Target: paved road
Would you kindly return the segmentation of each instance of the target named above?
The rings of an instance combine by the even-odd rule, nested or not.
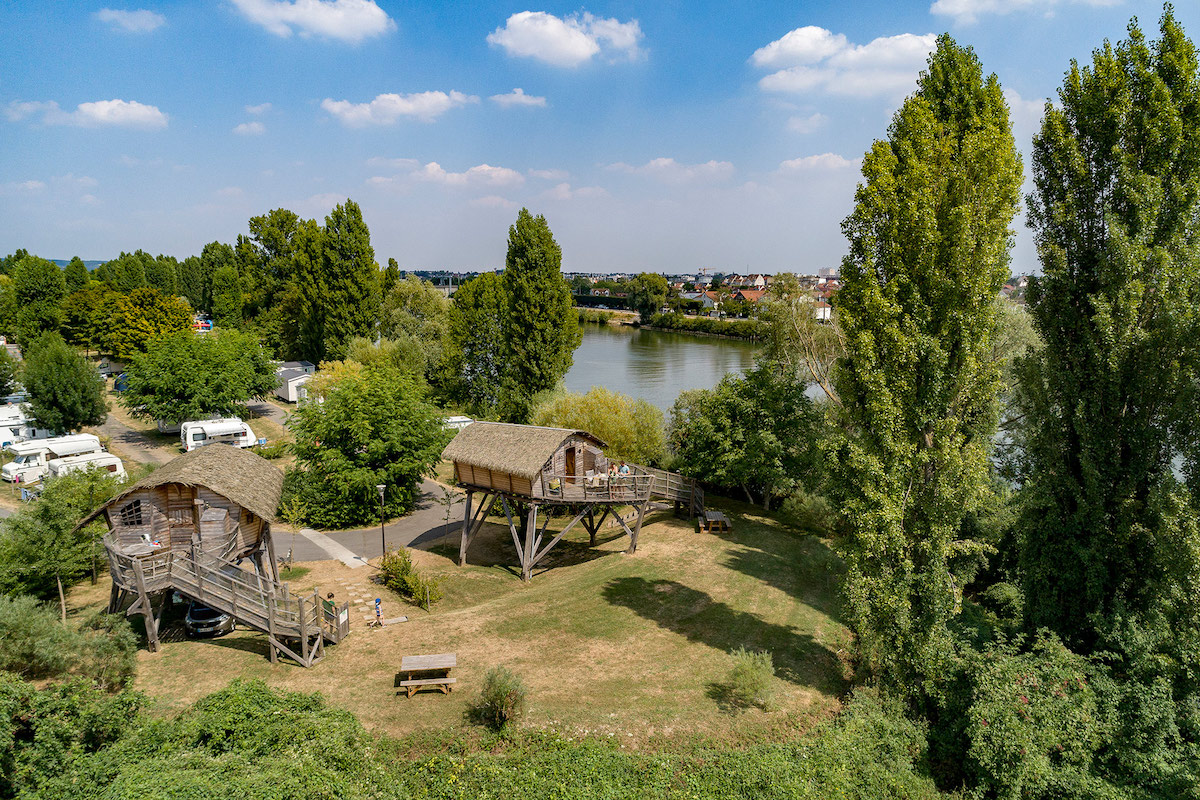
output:
[[[114,415],[109,413],[104,423],[94,429],[111,439],[110,450],[117,455],[137,462],[146,463],[163,464],[171,460],[175,455],[164,451],[160,444],[138,430],[131,428],[122,422]]]
[[[418,504],[412,514],[392,521],[385,526],[383,537],[378,526],[358,530],[336,531],[314,537],[319,541],[323,536],[363,558],[377,558],[381,553],[381,540],[385,540],[388,548],[429,545],[449,534],[457,533],[461,529],[463,510],[463,494],[452,492],[454,501],[451,507],[450,523],[446,523],[446,507],[443,503],[444,491],[441,485],[427,479],[422,482]],[[291,549],[294,561],[325,560],[338,557],[336,553],[323,549],[317,544],[298,534],[280,531],[274,534],[277,557],[282,558]]]
[[[285,425],[287,417],[290,412],[272,402],[262,401],[255,403],[249,403],[247,406],[248,410],[252,413],[254,418],[267,418],[276,422],[281,425]]]

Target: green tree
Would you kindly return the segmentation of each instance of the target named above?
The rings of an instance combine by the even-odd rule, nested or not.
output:
[[[99,350],[108,344],[109,336],[109,321],[116,302],[116,295],[106,284],[91,280],[84,289],[74,292],[67,296],[62,305],[63,317],[62,327],[64,338],[71,344],[84,347],[86,351]]]
[[[877,141],[865,156],[854,212],[842,223],[851,248],[843,263],[837,313],[846,344],[834,377],[843,434],[832,448],[830,492],[849,535],[843,540],[849,608],[864,668],[884,684],[910,699],[920,699],[925,680],[942,678],[952,649],[948,623],[955,607],[955,581],[948,568],[962,518],[978,507],[988,488],[990,440],[995,429],[999,368],[987,358],[997,326],[995,297],[1008,274],[1009,226],[1017,208],[1022,173],[1000,84],[994,75],[984,78],[976,55],[943,34],[916,91],[895,114],[887,141]]]
[[[744,376],[728,375],[713,389],[683,391],[672,408],[667,440],[674,457],[673,468],[682,473],[728,490],[742,490],[748,502],[761,502],[766,508],[800,488],[815,488],[822,476],[818,446],[821,418],[793,369],[764,359]]]
[[[7,348],[0,348],[0,397],[6,396],[13,393],[17,387],[18,382],[19,364],[9,354]]]
[[[121,252],[118,257],[105,263],[97,270],[99,278],[107,283],[117,292],[128,293],[148,285],[147,278],[148,271],[154,269],[154,259],[150,254],[139,249],[133,253]]]
[[[237,269],[232,263],[222,266],[213,274],[211,287],[213,320],[216,327],[233,329],[240,328],[243,322],[243,296],[241,282]]]
[[[381,277],[381,295],[386,298],[396,284],[400,279],[400,273],[397,260],[389,257],[387,266]]]
[[[368,524],[379,520],[379,498],[376,485],[386,485],[384,512],[389,517],[408,513],[413,508],[422,476],[430,474],[451,434],[442,428],[441,414],[426,400],[422,388],[409,377],[388,366],[347,370],[336,383],[326,384],[320,394],[322,402],[302,405],[290,419],[297,465],[288,475],[289,494],[300,498],[309,510],[309,522],[318,526],[343,527]]]
[[[194,310],[207,310],[204,303],[205,295],[205,284],[202,261],[198,256],[188,256],[179,265],[178,290],[181,296],[185,297]]]
[[[178,285],[179,273],[179,262],[173,257],[160,254],[155,258],[147,262],[145,268],[147,285],[156,288],[164,295],[173,296],[180,294]]]
[[[396,280],[384,297],[379,329],[380,336],[397,341],[400,347],[416,355],[418,360],[412,365],[422,377],[433,377],[437,367],[443,360],[449,329],[449,317],[450,301],[430,283],[410,275],[402,280]]]
[[[321,325],[323,333],[323,349],[320,360],[343,357],[350,340],[356,336],[368,336],[373,333],[378,318],[378,271],[368,229],[358,205],[348,198],[345,203],[335,207],[326,219],[322,259],[323,287],[325,291],[321,305]]]
[[[70,261],[64,271],[64,276],[66,291],[69,294],[79,291],[86,287],[91,278],[89,271],[83,261],[78,256],[74,256]]]
[[[199,258],[200,262],[199,278],[202,301],[200,305],[195,307],[207,313],[213,313],[213,302],[212,285],[213,277],[220,268],[227,266],[236,267],[235,255],[232,247],[225,243],[215,241],[205,245]]]
[[[659,274],[653,273],[642,273],[629,281],[626,288],[629,294],[630,307],[638,313],[641,321],[645,323],[655,314],[660,313],[667,300],[669,288],[666,278]]]
[[[554,388],[570,369],[575,351],[582,339],[569,288],[561,273],[561,251],[544,217],[534,217],[523,207],[514,225],[510,227],[505,269],[502,278],[509,311],[504,320],[505,342],[505,367],[500,413],[507,421],[522,422],[528,418],[531,400],[537,393]]]
[[[446,361],[446,379],[450,395],[462,402],[475,414],[487,417],[495,417],[499,405],[505,360],[504,320],[508,307],[502,280],[497,272],[484,273],[462,285],[455,293],[449,316],[449,331]]]
[[[13,337],[17,334],[17,314],[18,304],[16,296],[14,280],[7,274],[0,274],[0,332]]]
[[[155,339],[172,333],[191,329],[192,313],[186,303],[178,298],[165,296],[152,287],[143,287],[134,290],[127,295],[115,294],[109,327],[107,347],[116,358],[126,360],[147,349],[149,343]]]
[[[26,249],[18,248],[15,252],[0,259],[0,274],[11,277],[15,271],[16,264],[30,255]]]
[[[26,349],[21,375],[23,384],[29,396],[30,410],[41,426],[57,434],[63,434],[74,431],[85,425],[100,425],[107,416],[104,381],[93,366],[68,346],[56,331],[42,335]]]
[[[54,262],[30,256],[17,263],[14,269],[14,284],[17,313],[16,317],[18,334],[23,344],[30,343],[42,333],[48,331],[57,331],[61,324],[61,303],[66,294],[66,286],[62,271]]]
[[[254,336],[234,330],[226,330],[207,335],[197,335],[189,330],[171,334],[149,342],[147,353],[135,355],[126,372],[126,389],[119,400],[136,416],[173,423],[218,416],[243,416],[248,400],[268,397],[276,386],[275,366]]]
[[[647,402],[596,385],[583,395],[564,391],[556,393],[545,400],[534,409],[531,421],[536,425],[567,428],[588,431],[606,443],[605,452],[610,459],[623,460],[643,465],[660,466],[665,462],[667,454],[663,412]]]

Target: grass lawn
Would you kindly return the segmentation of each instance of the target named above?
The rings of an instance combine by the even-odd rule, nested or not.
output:
[[[595,549],[580,526],[565,537],[528,585],[516,578],[511,538],[506,528],[488,523],[472,547],[466,569],[455,566],[457,543],[445,541],[413,554],[416,564],[444,578],[445,599],[428,614],[373,583],[373,568],[351,569],[337,562],[310,562],[291,584],[294,592],[317,590],[352,602],[352,634],[311,670],[286,661],[270,665],[264,635],[242,630],[216,640],[187,641],[178,622],[171,624],[159,653],[141,652],[136,687],[156,699],[163,711],[173,711],[224,686],[235,677],[259,677],[280,688],[323,693],[332,703],[354,712],[369,727],[399,736],[423,731],[461,729],[468,706],[489,666],[505,664],[521,676],[531,691],[526,725],[576,734],[612,735],[637,748],[700,738],[732,743],[791,737],[833,711],[847,686],[845,657],[850,639],[836,599],[838,562],[822,539],[796,532],[746,506],[729,504],[735,532],[724,536],[696,533],[693,525],[661,512],[648,516],[637,555],[623,555],[629,539],[606,526]],[[732,665],[729,651],[738,646],[771,651],[776,668],[776,710],[735,713],[722,704],[722,686]],[[403,654],[457,652],[457,687],[453,694],[421,693],[410,699],[395,695],[394,678]],[[79,585],[71,596],[75,607],[100,606],[107,600],[107,580],[97,586]],[[407,615],[410,621],[380,629],[367,628],[364,620],[378,595],[386,617]]]

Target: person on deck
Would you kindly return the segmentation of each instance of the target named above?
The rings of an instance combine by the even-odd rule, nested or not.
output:
[[[619,473],[622,476],[627,476],[630,474],[630,470],[627,464],[622,461],[620,466]]]

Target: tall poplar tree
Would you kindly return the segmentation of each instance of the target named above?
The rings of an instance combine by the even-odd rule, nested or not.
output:
[[[865,156],[854,211],[842,224],[851,249],[843,261],[838,307],[846,349],[835,368],[835,388],[842,403],[843,436],[832,449],[833,489],[848,535],[844,541],[849,607],[864,667],[883,684],[912,699],[920,698],[925,680],[938,679],[952,650],[947,622],[954,613],[956,584],[948,566],[962,517],[977,507],[987,491],[989,447],[997,416],[998,367],[989,356],[998,321],[995,299],[1008,273],[1011,222],[1017,209],[1022,174],[1000,85],[994,74],[985,78],[975,53],[942,35],[917,88],[894,116],[887,141],[877,141]]]
[[[1197,644],[1199,544],[1195,529],[1195,494],[1200,491],[1197,378],[1200,367],[1200,84],[1196,51],[1168,8],[1160,23],[1161,39],[1148,43],[1134,20],[1127,40],[1095,50],[1090,67],[1073,63],[1059,92],[1059,106],[1048,106],[1032,152],[1035,191],[1029,198],[1029,220],[1035,236],[1044,276],[1031,281],[1027,302],[1046,347],[1020,364],[1021,396],[1026,416],[1026,464],[1021,561],[1029,626],[1053,628],[1076,650],[1116,649],[1110,637],[1117,627],[1134,625],[1143,650],[1157,637]],[[1189,499],[1171,471],[1179,457],[1193,493]]]
[[[514,225],[510,227],[505,269],[502,278],[508,304],[508,315],[505,321],[506,367],[503,385],[501,415],[508,421],[525,422],[529,414],[531,399],[536,393],[553,388],[571,367],[574,352],[582,338],[568,285],[561,273],[562,253],[543,215],[532,216],[527,209],[522,208]]]
[[[359,206],[348,198],[344,204],[336,206],[326,218],[321,267],[324,289],[321,299],[323,342],[321,360],[343,358],[351,339],[358,336],[367,337],[373,334],[379,311],[379,273],[370,239],[370,235]]]
[[[83,261],[78,256],[74,256],[70,261],[64,270],[64,277],[67,294],[79,291],[86,287],[90,279],[89,271]]]

